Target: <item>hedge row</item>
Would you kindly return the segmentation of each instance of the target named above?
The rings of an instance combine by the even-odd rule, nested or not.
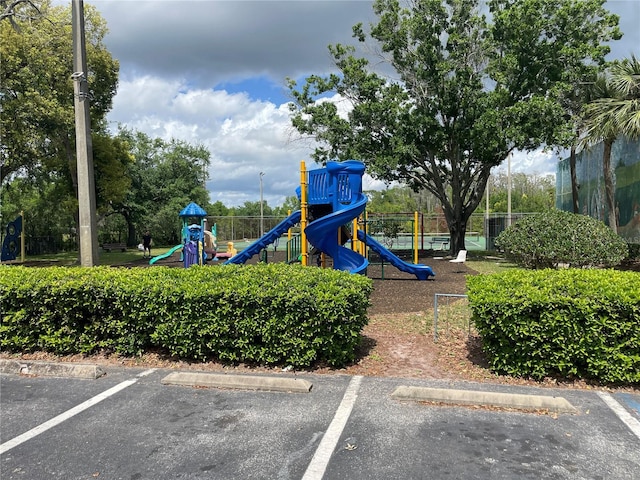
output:
[[[555,375],[596,379],[607,382],[640,382],[640,273],[609,270],[574,269],[556,270],[548,269],[533,271],[516,270],[499,274],[468,277],[468,293],[474,321],[482,338],[483,348],[494,371],[511,375],[538,378]]]
[[[366,313],[373,282],[365,277],[327,269],[305,268],[298,265],[261,264],[248,266],[191,267],[187,269],[157,267],[145,269],[52,267],[48,268],[0,267],[0,305],[3,317],[0,329],[0,350],[22,352],[40,350],[58,354],[112,352],[130,356],[139,355],[150,349],[161,349],[172,355],[199,361],[214,360],[307,366],[320,361],[337,367],[353,360],[362,329],[367,321]]]

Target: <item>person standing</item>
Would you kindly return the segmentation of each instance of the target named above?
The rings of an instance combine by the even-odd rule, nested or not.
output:
[[[144,234],[142,238],[143,250],[143,258],[145,258],[148,252],[149,259],[151,256],[151,247],[152,239],[149,231],[147,229]]]

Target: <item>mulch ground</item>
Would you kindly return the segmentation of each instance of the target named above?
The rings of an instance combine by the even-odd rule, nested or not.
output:
[[[414,275],[401,271],[387,263],[381,264],[377,258],[372,257],[366,275],[373,280],[374,290],[370,300],[372,304],[368,311],[368,315],[391,314],[397,314],[423,311],[432,309],[436,293],[464,294],[466,290],[466,283],[465,276],[477,273],[463,264],[451,263],[444,257],[447,252],[437,252],[426,250],[421,252],[418,258],[419,263],[431,266],[436,276],[424,281],[418,280]],[[173,267],[182,267],[178,252],[171,257],[159,261],[154,264]],[[267,262],[281,262],[285,260],[285,254],[281,251],[268,250],[267,257]],[[393,252],[407,262],[412,263],[413,253],[409,251]],[[148,260],[141,260],[122,266],[131,266],[148,267]],[[251,264],[258,262],[259,258],[257,254],[246,263]],[[211,266],[215,268],[216,262],[208,262]]]

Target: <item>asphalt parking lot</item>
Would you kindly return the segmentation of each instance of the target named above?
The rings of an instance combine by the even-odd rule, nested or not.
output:
[[[248,390],[162,383],[173,371],[113,368],[97,379],[0,374],[0,479],[20,479],[301,479],[308,480],[331,479],[640,479],[640,394],[632,393],[547,389],[438,381],[364,377],[281,374],[280,378],[303,380],[312,387],[299,393]],[[400,387],[414,389],[438,388],[445,391],[484,392],[563,398],[575,409],[573,413],[545,413],[407,400],[396,397]]]

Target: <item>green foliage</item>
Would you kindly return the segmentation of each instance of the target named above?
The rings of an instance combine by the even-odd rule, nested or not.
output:
[[[535,174],[528,174],[517,172],[511,174],[511,211],[526,213],[540,212],[554,208],[556,191],[555,178],[552,174],[543,176]],[[508,212],[508,190],[509,180],[506,172],[492,173],[488,186],[489,196],[489,212]],[[478,206],[476,213],[485,211],[486,195]]]
[[[606,42],[620,37],[616,18],[602,7],[603,0],[492,0],[487,3],[490,15],[483,15],[478,0],[425,1],[404,3],[397,0],[376,0],[373,7],[378,21],[366,28],[361,23],[353,27],[353,36],[360,42],[370,42],[366,49],[380,52],[385,74],[378,74],[365,56],[358,57],[354,46],[332,45],[328,49],[341,73],[324,77],[312,74],[300,89],[292,79],[288,83],[294,101],[290,105],[293,126],[303,135],[311,136],[319,143],[312,157],[317,161],[363,159],[371,175],[386,182],[397,181],[417,191],[426,190],[436,196],[443,209],[451,235],[451,248],[455,252],[463,248],[467,222],[482,197],[492,167],[500,165],[513,149],[530,150],[540,146],[562,144],[572,133],[566,118],[562,92],[570,91],[585,74],[598,70],[609,50]],[[317,100],[336,94],[348,100],[350,108],[346,113],[331,102]]]
[[[77,216],[78,208],[76,199],[70,196],[65,184],[57,184],[48,180],[29,178],[18,178],[3,187],[0,191],[2,208],[0,212],[0,224],[3,228],[22,211],[24,215],[25,221],[23,225],[27,239],[27,254],[33,254],[54,251],[49,249],[51,243],[60,245],[63,238],[71,238],[75,231],[74,212]],[[75,242],[70,242],[69,249],[77,249]]]
[[[630,243],[629,245],[628,243],[629,253],[629,259],[634,260],[640,260],[640,244],[638,243]]]
[[[0,22],[0,58],[0,103],[2,111],[0,126],[2,133],[3,160],[0,172],[0,180],[5,179],[10,175],[23,174],[37,175],[55,171],[57,175],[67,177],[68,189],[73,193],[70,178],[75,174],[74,137],[74,92],[69,70],[73,64],[73,56],[70,6],[52,6],[50,1],[37,2],[41,15],[17,15],[13,17],[14,22]],[[92,121],[98,126],[111,107],[112,99],[116,92],[119,65],[106,50],[103,39],[107,31],[105,23],[94,6],[85,5],[85,30],[87,62],[91,67],[87,73],[87,79],[93,98],[90,104]]]
[[[166,141],[158,138],[154,139],[143,133],[121,128],[114,140],[125,145],[132,159],[127,165],[126,177],[131,179],[131,187],[124,198],[111,204],[111,214],[120,214],[127,226],[118,235],[131,246],[138,244],[143,232],[148,229],[151,233],[156,244],[174,245],[180,242],[180,234],[181,222],[177,214],[192,201],[197,203],[208,211],[209,196],[205,186],[207,175],[207,168],[210,162],[210,152],[202,146],[176,140]]]
[[[367,227],[370,234],[378,235],[382,235],[382,242],[387,248],[391,249],[395,241],[397,240],[400,233],[403,229],[403,222],[397,219],[391,218],[386,218],[382,216],[368,221]],[[410,222],[404,222],[410,225]]]
[[[611,270],[589,270],[567,269],[530,271],[514,270],[498,274],[467,277],[469,299],[475,324],[482,338],[483,350],[487,355],[492,369],[496,372],[539,379],[549,376],[559,375],[567,377],[588,378],[608,382],[640,383],[640,274],[635,272],[623,272]]]
[[[73,56],[70,6],[52,5],[49,0],[32,2],[10,2],[16,10],[10,21],[0,21],[0,112],[1,149],[0,174],[2,213],[2,225],[22,211],[25,215],[25,231],[29,238],[28,246],[35,252],[45,251],[53,241],[59,248],[64,239],[73,244],[72,236],[77,230],[76,220],[78,209],[76,197],[77,169],[74,145],[74,82],[70,77]],[[120,198],[128,188],[127,178],[123,176],[127,155],[102,132],[105,117],[116,91],[119,65],[106,49],[103,40],[107,32],[106,24],[94,6],[85,5],[85,32],[87,65],[86,79],[91,92],[90,113],[94,128],[93,139],[97,205],[99,209]]]
[[[282,217],[288,216],[289,212],[293,212],[301,209],[300,202],[296,195],[286,197],[282,205],[274,208],[271,215]],[[265,207],[267,206],[265,200]]]
[[[586,125],[587,144],[592,144],[605,139],[626,136],[633,138],[640,138],[640,121],[638,117],[638,102],[640,98],[640,59],[633,54],[628,58],[612,63],[604,76],[599,77],[595,83],[594,90],[595,99],[583,108]]]
[[[340,366],[353,360],[365,321],[372,285],[368,278],[338,271],[277,264],[251,266],[234,266],[177,268],[124,269],[97,267],[91,269],[2,267],[0,279],[0,302],[4,320],[0,328],[0,349],[7,351],[43,350],[61,354],[74,353],[90,353],[102,350],[128,355],[138,355],[149,349],[162,349],[172,355],[194,360],[218,359],[223,361],[306,366],[319,362]]]
[[[627,243],[602,222],[587,216],[556,210],[551,210],[525,217],[503,231],[496,239],[496,246],[504,250],[507,258],[520,266],[537,269],[558,267],[561,263],[573,267],[616,266],[628,255]]]

